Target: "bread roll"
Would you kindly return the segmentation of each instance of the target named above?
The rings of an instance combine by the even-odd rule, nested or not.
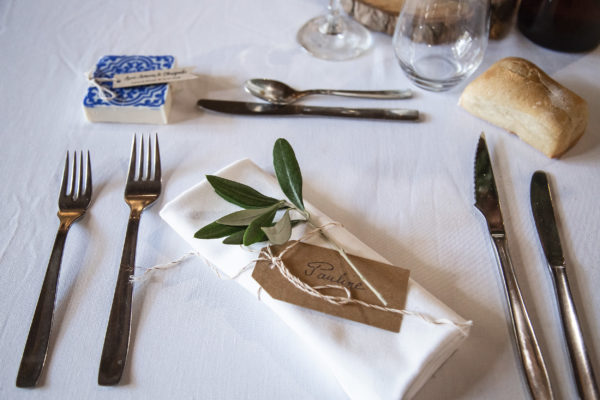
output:
[[[475,115],[518,135],[522,140],[536,148],[549,157],[555,158],[560,156],[570,148],[584,133],[588,119],[588,109],[586,101],[551,78],[533,63],[521,58],[509,57],[497,62],[465,88],[459,100],[460,106]]]

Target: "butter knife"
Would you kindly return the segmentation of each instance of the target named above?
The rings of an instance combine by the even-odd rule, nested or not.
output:
[[[418,110],[402,109],[355,108],[309,106],[303,105],[291,105],[283,106],[266,103],[242,102],[238,101],[199,99],[196,106],[214,111],[231,114],[246,115],[287,115],[320,116],[373,119],[392,120],[411,120],[416,121],[420,118]]]
[[[475,160],[475,206],[485,217],[503,282],[516,342],[530,393],[533,399],[552,399],[553,396],[546,367],[526,308],[520,290],[508,250],[508,245],[490,158],[484,135],[482,134],[478,143]]]
[[[538,233],[553,281],[561,318],[564,333],[566,340],[573,372],[580,397],[585,400],[592,399],[596,400],[600,398],[599,390],[593,370],[584,341],[566,273],[566,263],[563,255],[555,217],[550,189],[546,173],[537,170],[532,176],[530,190],[531,207]]]

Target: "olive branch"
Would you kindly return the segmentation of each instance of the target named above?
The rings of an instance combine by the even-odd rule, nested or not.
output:
[[[280,138],[275,141],[273,152],[273,164],[278,182],[287,199],[277,199],[267,196],[244,184],[213,175],[206,175],[207,180],[217,194],[225,200],[244,209],[228,214],[201,228],[193,236],[198,239],[212,239],[223,238],[223,244],[249,246],[255,243],[266,241],[276,245],[284,244],[290,239],[293,227],[300,223],[306,223],[317,230],[317,227],[310,214],[305,208],[302,195],[302,175],[293,149],[287,140]],[[331,237],[325,231],[319,230],[320,234],[329,242],[384,305],[388,304],[381,295],[365,278],[348,257],[343,248]],[[291,220],[290,211],[296,211],[302,219]],[[279,220],[275,222],[275,216],[279,210],[284,210],[283,214]]]

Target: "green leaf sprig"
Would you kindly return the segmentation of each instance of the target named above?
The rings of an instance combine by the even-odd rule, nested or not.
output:
[[[249,246],[255,243],[267,240],[273,244],[278,245],[285,243],[290,239],[293,227],[298,223],[305,222],[316,228],[309,214],[305,209],[302,194],[302,175],[294,152],[290,144],[284,138],[280,138],[275,141],[273,152],[273,160],[274,168],[278,182],[287,199],[280,200],[266,196],[246,185],[217,176],[207,175],[207,179],[218,195],[227,201],[244,209],[224,216],[198,230],[193,236],[199,239],[207,239],[224,238],[223,243]],[[334,246],[338,252],[382,303],[387,306],[386,301],[376,289],[371,285],[348,257],[343,248],[336,243],[327,233],[321,230],[320,234]],[[293,210],[297,211],[304,219],[292,220],[289,213]],[[284,210],[282,217],[277,222],[273,222],[279,210]]]
[[[244,184],[213,175],[208,175],[207,179],[217,194],[227,201],[245,209],[224,216],[200,229],[195,233],[194,238],[205,239],[225,238],[222,243],[229,244],[242,244],[246,246],[259,242],[267,240],[274,244],[283,244],[290,239],[293,227],[296,223],[307,221],[309,217],[304,207],[302,195],[302,175],[295,154],[290,144],[284,139],[280,138],[275,143],[273,150],[273,159],[275,172],[280,186],[288,200],[280,200],[264,195],[251,187]],[[290,215],[290,210],[296,210],[306,219],[292,221]],[[278,221],[274,222],[278,210],[285,210],[282,216]]]

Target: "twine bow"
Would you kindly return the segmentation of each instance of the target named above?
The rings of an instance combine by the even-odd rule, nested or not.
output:
[[[275,268],[296,288],[312,296],[323,300],[335,305],[340,306],[351,304],[356,304],[366,308],[408,316],[416,317],[428,323],[436,325],[451,325],[460,330],[462,334],[466,336],[470,327],[472,326],[472,321],[467,321],[463,323],[453,321],[446,318],[437,319],[429,316],[423,313],[407,310],[373,304],[357,299],[353,298],[348,288],[341,285],[312,286],[301,280],[290,271],[285,265],[283,258],[284,254],[288,252],[299,243],[316,233],[320,232],[323,227],[319,227],[314,230],[307,233],[302,238],[283,249],[276,257],[273,253],[270,245],[262,250],[257,261],[269,261],[271,268]],[[327,289],[335,289],[344,291],[345,296],[325,295],[318,290]]]
[[[101,84],[104,82],[112,82],[112,78],[94,77],[94,69],[90,69],[85,75],[86,78],[91,85],[97,88],[99,97],[103,100],[107,102],[117,97],[117,94],[111,89]]]

